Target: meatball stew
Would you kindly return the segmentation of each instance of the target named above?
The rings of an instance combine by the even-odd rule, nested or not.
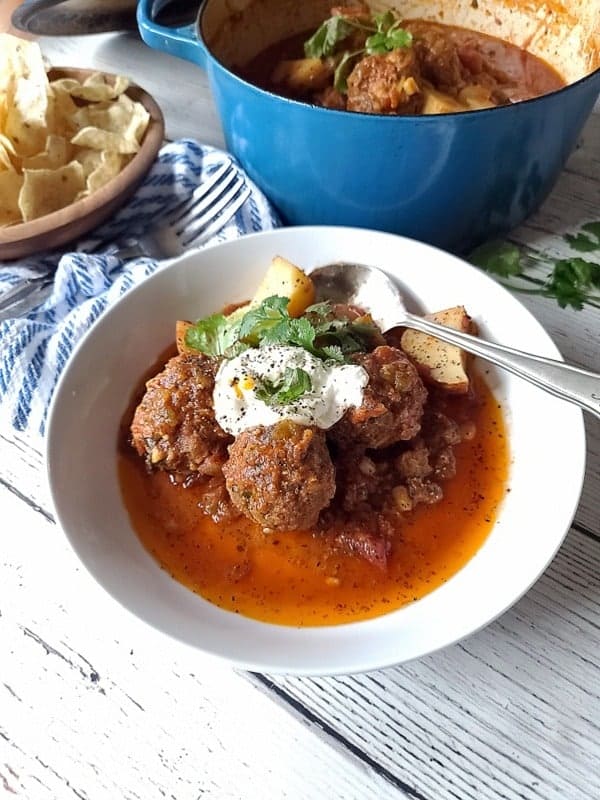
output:
[[[329,18],[315,31],[308,31],[272,45],[253,59],[242,71],[243,78],[271,92],[324,107],[363,113],[393,115],[435,114],[467,111],[504,105],[536,97],[563,87],[566,83],[556,70],[537,56],[496,37],[454,26],[423,20],[403,20],[390,11],[374,15],[364,3],[332,7]]]
[[[287,294],[264,296],[274,280],[246,306],[193,323],[178,322],[178,353],[169,353],[141,388],[123,422],[118,465],[122,491],[134,527],[146,548],[174,578],[219,606],[260,620],[292,625],[326,625],[378,616],[419,598],[447,580],[471,558],[489,533],[506,489],[509,457],[502,412],[481,375],[467,367],[464,381],[450,385],[432,377],[413,345],[404,352],[402,331],[384,336],[360,309],[311,303],[310,280],[298,268],[278,258],[274,272]]]

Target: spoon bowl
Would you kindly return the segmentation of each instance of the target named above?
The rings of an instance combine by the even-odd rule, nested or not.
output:
[[[317,301],[328,298],[334,302],[357,306],[369,313],[384,333],[397,327],[404,327],[417,330],[460,348],[507,370],[555,396],[575,404],[600,418],[600,375],[565,363],[494,343],[484,341],[473,335],[452,329],[407,311],[398,288],[383,271],[371,266],[349,262],[335,262],[312,270],[310,275],[315,287]]]

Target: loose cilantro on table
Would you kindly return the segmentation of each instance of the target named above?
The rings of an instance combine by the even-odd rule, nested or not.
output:
[[[284,405],[289,404],[300,398],[304,394],[312,390],[312,384],[310,376],[306,371],[301,368],[291,368],[287,367],[280,381],[273,382],[265,378],[257,380],[256,391],[256,397],[267,405]]]
[[[582,224],[580,232],[574,235],[566,234],[565,239],[573,249],[581,252],[600,251],[600,221]]]
[[[341,92],[347,92],[347,78],[357,59],[365,55],[382,55],[397,49],[409,47],[412,43],[412,34],[401,27],[401,21],[389,10],[385,12],[374,14],[371,21],[367,22],[365,18],[349,17],[342,15],[335,15],[326,20],[304,44],[304,50],[306,58],[327,58],[335,55],[339,57],[334,74],[334,87]],[[367,34],[363,47],[353,50],[340,50],[340,45],[357,31]]]
[[[559,259],[537,254],[506,241],[491,241],[477,248],[470,254],[470,261],[477,266],[498,277],[507,288],[529,294],[533,294],[555,299],[562,308],[571,307],[580,311],[586,304],[600,309],[600,262],[594,261],[577,256]],[[574,251],[587,253],[600,252],[600,221],[585,223],[576,234],[565,234],[564,239]],[[530,274],[529,266],[537,266],[542,265],[548,269],[544,280]]]

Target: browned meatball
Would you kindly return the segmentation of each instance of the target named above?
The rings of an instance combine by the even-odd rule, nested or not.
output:
[[[319,429],[301,426],[289,421],[282,421],[272,426],[251,428],[241,433],[229,448],[229,459],[223,468],[227,488],[233,503],[246,516],[265,527],[275,530],[304,530],[314,527],[322,509],[328,505],[335,492],[335,472],[326,443],[324,432]]]
[[[421,80],[418,62],[412,49],[397,49],[383,55],[366,56],[360,60],[349,75],[347,83],[347,109],[350,111],[379,114],[418,114],[423,107],[424,99],[420,84]]]
[[[464,85],[467,73],[459,57],[457,45],[449,35],[446,28],[430,23],[424,24],[419,21],[412,21],[406,24],[406,28],[414,35],[413,49],[422,74],[436,89],[455,95]]]
[[[349,409],[341,420],[330,429],[329,436],[342,447],[359,446],[376,449],[386,447],[399,441],[409,440],[419,433],[427,391],[415,367],[401,350],[386,345],[378,347],[370,353],[356,355],[353,360],[369,373],[369,382],[364,390],[362,406]]]
[[[215,420],[212,397],[217,361],[199,354],[195,355],[179,355],[170,359],[161,372],[146,383],[146,393],[136,409],[131,426],[132,444],[140,455],[144,455],[149,466],[184,473],[196,472],[204,474],[217,474],[227,455],[226,448],[233,438],[222,430]]]

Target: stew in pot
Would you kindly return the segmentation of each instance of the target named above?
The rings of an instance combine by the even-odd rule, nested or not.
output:
[[[467,29],[423,20],[402,20],[391,11],[374,15],[365,4],[332,7],[331,15],[318,29],[290,37],[264,50],[245,67],[241,76],[262,88],[287,97],[334,109],[385,115],[432,114],[459,112],[495,107],[533,98],[561,88],[566,83],[555,69],[538,57],[504,40]]]

